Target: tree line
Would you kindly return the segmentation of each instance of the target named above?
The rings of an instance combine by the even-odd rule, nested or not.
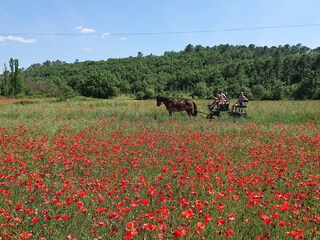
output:
[[[12,57],[9,61],[9,66],[10,70],[9,71],[6,65],[4,65],[4,71],[0,79],[1,80],[0,85],[0,96],[15,96],[19,94],[23,91],[23,80],[21,72],[19,68],[19,63],[17,59],[12,59]]]
[[[262,47],[252,44],[248,46],[223,44],[210,47],[189,44],[180,52],[168,51],[161,56],[157,56],[152,54],[145,56],[140,52],[134,57],[115,59],[110,59],[103,61],[91,61],[68,63],[60,61],[47,61],[41,64],[34,64],[26,69],[18,69],[18,60],[11,58],[9,62],[10,70],[6,68],[0,78],[0,96],[40,96],[57,97],[64,99],[78,95],[99,98],[112,98],[122,94],[128,95],[138,99],[145,99],[152,98],[159,93],[177,97],[183,96],[205,98],[212,98],[221,88],[229,97],[236,97],[242,90],[250,99],[261,100],[300,99],[320,99],[320,47],[312,49],[300,44],[268,47]]]

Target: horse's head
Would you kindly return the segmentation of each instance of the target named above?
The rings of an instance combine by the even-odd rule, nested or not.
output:
[[[157,106],[159,107],[161,105],[162,101],[162,97],[159,95],[158,94],[156,101],[157,99]]]

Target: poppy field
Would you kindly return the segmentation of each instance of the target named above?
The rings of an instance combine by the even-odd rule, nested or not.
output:
[[[186,113],[174,113],[171,119],[163,106],[156,107],[155,101],[80,101],[5,103],[0,105],[0,239],[97,239],[209,239],[320,239],[320,103],[315,101],[305,101],[303,106],[289,102],[252,102],[248,112],[249,118],[234,119],[224,115],[218,119],[209,120],[200,114],[195,118],[189,118]],[[197,104],[204,109],[206,105],[204,101]]]

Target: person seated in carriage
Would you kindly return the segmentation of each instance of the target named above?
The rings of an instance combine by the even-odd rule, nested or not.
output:
[[[217,109],[220,110],[224,109],[224,107],[226,104],[228,100],[226,96],[223,91],[224,90],[221,90],[218,95],[217,104]]]
[[[226,104],[228,100],[228,99],[222,90],[221,90],[217,96],[218,97],[215,97],[212,103],[208,105],[209,109],[213,110],[214,109],[219,110],[223,109],[223,108]]]
[[[233,105],[232,108],[231,112],[234,112],[237,107],[242,107],[244,106],[244,102],[247,102],[248,100],[248,98],[244,95],[243,91],[242,93],[241,91],[237,102],[235,102],[237,103]]]
[[[209,111],[210,110],[214,110],[216,108],[217,104],[217,99],[219,98],[215,97],[214,96],[212,103],[208,104]]]

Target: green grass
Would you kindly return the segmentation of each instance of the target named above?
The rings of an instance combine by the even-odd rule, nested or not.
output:
[[[280,123],[287,124],[302,124],[311,121],[320,121],[320,101],[250,101],[247,110],[248,117],[234,118],[230,117],[226,112],[222,112],[221,117],[210,120],[206,118],[205,114],[199,113],[197,117],[188,117],[185,112],[178,113],[174,113],[172,118],[170,118],[164,106],[157,107],[155,100],[138,101],[132,100],[99,100],[86,98],[85,101],[77,99],[69,100],[65,102],[54,102],[50,101],[33,102],[23,101],[19,103],[12,103],[0,104],[0,125],[13,127],[23,124],[27,126],[36,125],[44,131],[52,132],[48,124],[55,128],[56,124],[51,124],[52,121],[57,121],[58,125],[70,125],[70,127],[78,129],[79,131],[87,126],[88,122],[99,119],[113,118],[117,119],[114,125],[121,125],[120,121],[146,121],[159,128],[165,121],[181,121],[187,128],[194,129],[201,129],[205,126],[218,125],[222,124],[221,131],[228,131],[233,128],[234,124],[243,124],[252,123],[267,126]],[[195,100],[200,111],[207,113],[207,105],[209,101],[201,100]]]

